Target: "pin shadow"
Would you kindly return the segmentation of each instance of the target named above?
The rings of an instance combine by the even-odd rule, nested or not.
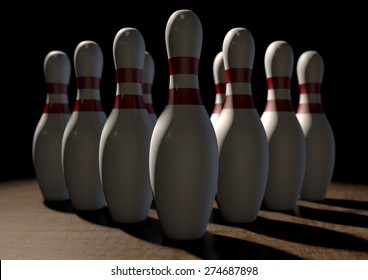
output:
[[[68,213],[75,213],[75,211],[72,204],[70,200],[56,201],[52,201],[44,200],[44,205],[49,208],[56,211]]]
[[[144,222],[135,224],[119,224],[119,228],[130,234],[143,240],[152,242],[163,246],[175,248],[183,250],[202,259],[210,260],[243,259],[299,259],[299,257],[293,255],[270,247],[239,239],[206,232],[204,236],[198,239],[192,240],[174,240],[165,236],[158,219],[147,218]]]
[[[357,251],[368,252],[368,241],[360,238],[339,232],[314,226],[306,225],[290,222],[273,220],[258,216],[254,222],[247,224],[238,224],[238,226],[245,229],[259,234],[302,244],[338,249],[352,250]],[[224,225],[230,225],[230,223],[224,221],[218,209],[214,209],[212,217],[213,222]]]
[[[352,209],[358,209],[368,211],[368,201],[346,200],[348,199],[329,199],[327,198],[322,201],[318,202],[318,203],[327,205],[334,206],[342,207]]]
[[[279,249],[274,248],[264,245],[252,242],[231,237],[223,236],[222,235],[206,233],[205,238],[207,242],[209,252],[211,252],[210,259],[215,259],[230,260],[234,259],[243,260],[294,260],[301,259],[301,257],[296,255],[291,254]]]
[[[165,246],[181,249],[203,259],[298,259],[299,257],[274,248],[239,239],[206,232],[205,236],[197,240],[180,241],[167,238],[164,234],[158,219],[149,218],[139,223],[116,223],[112,218],[107,207],[98,210],[90,211],[81,211],[75,210],[69,200],[63,201],[44,201],[44,205],[51,209],[67,213],[73,213],[77,215],[81,218],[92,223],[104,226],[118,228],[131,235],[140,239]],[[339,249],[368,252],[368,241],[357,237],[327,229],[313,226],[281,221],[277,221],[261,217],[257,217],[255,222],[247,224],[237,224],[237,226],[256,233],[272,237],[304,244]],[[298,206],[297,212],[291,211],[283,212],[284,214],[321,221],[346,225],[355,226],[367,227],[367,217],[362,215],[326,210],[318,210],[302,206]],[[210,222],[231,226],[235,225],[227,222],[222,218],[218,209],[213,209]]]
[[[337,211],[321,209],[316,209],[298,205],[298,216],[304,218],[337,224],[344,225],[359,227],[364,227],[368,228],[368,216],[353,213]]]
[[[159,220],[149,217],[142,222],[134,223],[116,223],[112,218],[106,206],[102,209],[93,211],[74,211],[79,217],[87,221],[104,226],[118,228],[127,233],[140,239],[164,246],[181,249],[202,259],[214,260],[217,259],[286,259],[300,259],[299,257],[274,248],[240,239],[213,234],[208,232],[201,238],[194,240],[173,240],[165,236],[162,230]]]

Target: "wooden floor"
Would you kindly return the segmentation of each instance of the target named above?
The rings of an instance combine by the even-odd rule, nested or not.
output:
[[[249,224],[230,224],[222,220],[219,211],[215,204],[205,237],[195,241],[175,241],[165,238],[162,232],[156,211],[152,208],[147,219],[140,224],[117,224],[112,221],[107,208],[98,211],[84,212],[75,211],[69,201],[54,203],[45,203],[40,192],[38,182],[34,179],[16,181],[0,182],[0,259],[42,260],[53,259],[73,260],[150,259],[258,259],[266,260],[275,259],[339,259],[343,260],[356,259],[368,260],[368,186],[339,183],[332,183],[325,200],[319,203],[303,201],[299,201],[297,211],[288,213],[261,210],[256,221]]]

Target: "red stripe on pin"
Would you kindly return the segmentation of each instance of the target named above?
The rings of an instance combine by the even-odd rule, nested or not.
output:
[[[284,76],[281,76],[277,77],[271,77],[267,79],[267,83],[268,89],[290,89],[290,84],[291,80],[290,77]]]
[[[274,100],[267,100],[265,111],[293,111],[293,107],[290,99],[278,99]]]
[[[115,108],[120,108],[139,109],[144,109],[146,108],[144,103],[143,96],[141,95],[133,95],[123,94],[125,95],[117,94],[119,95],[115,95],[114,109]]]
[[[243,108],[247,109],[251,109],[255,108],[252,96],[250,95],[226,95],[224,104],[223,109],[239,109]]]
[[[68,89],[68,84],[64,83],[46,83],[47,93],[67,93]]]
[[[76,100],[74,111],[85,111],[83,112],[90,111],[95,111],[99,112],[103,111],[102,105],[100,100],[97,100],[88,99],[84,100]]]
[[[197,88],[181,88],[177,89],[169,89],[168,98],[168,104],[171,105],[203,105],[202,99],[200,94],[200,90]]]
[[[303,103],[298,105],[297,113],[308,113],[319,114],[323,113],[322,103]]]
[[[120,68],[116,69],[116,79],[117,83],[141,83],[142,77],[142,69],[132,68]]]
[[[215,104],[213,109],[213,113],[220,113],[222,109],[223,105],[221,104],[217,104],[219,103]]]
[[[301,94],[308,93],[320,93],[321,83],[306,83],[304,84],[300,84],[299,86],[299,90]]]
[[[142,92],[145,93],[151,93],[152,89],[152,84],[150,83],[142,83]]]
[[[226,92],[226,83],[219,83],[215,84],[215,89],[216,93],[221,93],[221,94]]]
[[[90,76],[87,76],[83,77],[77,77],[77,85],[78,89],[99,89],[100,87],[100,78]]]
[[[199,59],[194,57],[173,57],[168,60],[169,67],[169,71],[170,75],[181,74],[190,74],[197,75],[198,73],[199,63]]]
[[[147,104],[146,102],[145,106],[148,112],[148,113],[153,114],[155,113],[154,109],[152,104]]]
[[[43,113],[52,114],[57,114],[55,113],[62,114],[68,114],[70,113],[70,109],[68,104],[60,103],[47,103],[44,108],[44,109]]]
[[[251,81],[251,79],[252,69],[248,68],[231,68],[225,70],[226,78],[226,83],[250,83]]]

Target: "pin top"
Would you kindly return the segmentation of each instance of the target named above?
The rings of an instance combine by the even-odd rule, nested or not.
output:
[[[66,53],[58,50],[55,50],[48,53],[45,58],[43,67],[46,83],[54,83],[69,84],[70,80],[71,70],[71,64],[69,59]]]
[[[223,49],[224,63],[225,69],[240,68],[245,68],[252,69],[254,60],[255,46],[252,34],[246,29],[242,27],[238,27],[230,30],[226,35],[223,42]]]
[[[290,45],[285,41],[275,41],[270,44],[266,50],[265,55],[265,59],[264,59],[266,74],[267,78],[274,77],[291,77],[293,69],[294,59],[293,51]]]
[[[147,84],[152,84],[154,79],[155,68],[155,64],[153,59],[151,55],[148,51],[145,51],[145,55],[144,66],[143,70],[142,83]]]
[[[226,83],[225,69],[224,66],[223,56],[223,52],[219,52],[216,56],[213,63],[213,72],[214,80],[215,84],[222,84]]]
[[[324,68],[324,64],[323,60],[321,56],[318,52],[310,50],[312,51],[307,51],[303,53],[299,58],[297,64],[297,75],[299,84],[316,83],[322,83]]]
[[[143,69],[144,62],[145,58],[145,42],[142,35],[137,29],[131,27],[127,27],[119,30],[116,35],[114,39],[113,46],[113,52],[115,67],[116,69],[123,68],[128,68]]]
[[[175,57],[191,57],[200,58],[202,43],[203,39],[202,26],[200,21],[198,17],[194,12],[190,10],[182,9],[174,12],[170,17],[168,21],[166,26],[165,37],[167,53],[169,59]]]
[[[83,41],[78,44],[75,50],[74,54],[74,58],[75,72],[77,77],[96,77],[101,78],[102,74],[103,66],[103,55],[102,51],[100,47],[95,41]]]

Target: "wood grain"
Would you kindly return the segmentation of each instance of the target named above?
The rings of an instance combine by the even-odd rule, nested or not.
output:
[[[0,182],[0,259],[44,260],[49,259],[81,260],[144,259],[277,259],[341,259],[368,260],[368,186],[333,182],[330,187],[325,200],[320,202],[299,201],[295,212],[275,212],[262,208],[256,221],[248,224],[231,224],[224,221],[215,203],[205,237],[194,241],[176,241],[168,239],[163,235],[154,205],[150,210],[148,218],[143,222],[136,224],[118,224],[113,222],[107,208],[96,211],[81,212],[74,210],[70,202],[44,202],[36,178],[16,181]]]

